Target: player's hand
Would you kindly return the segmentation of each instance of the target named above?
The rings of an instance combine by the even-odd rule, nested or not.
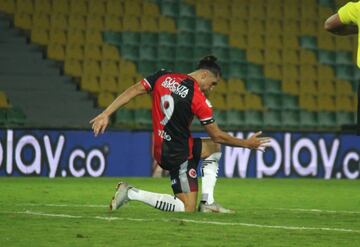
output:
[[[100,114],[91,120],[90,121],[89,123],[92,124],[92,130],[94,131],[94,135],[96,136],[100,133],[103,134],[105,130],[108,125],[109,121],[109,117],[107,114],[103,113]]]
[[[271,140],[271,138],[267,137],[260,137],[260,136],[262,133],[262,131],[260,131],[252,135],[246,140],[248,148],[253,149],[255,149],[264,152],[266,147],[268,147]]]

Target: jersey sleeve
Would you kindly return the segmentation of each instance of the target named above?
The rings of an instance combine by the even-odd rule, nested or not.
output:
[[[344,24],[357,24],[360,17],[360,2],[349,2],[346,4],[338,10],[338,14],[341,22]]]
[[[200,91],[201,90],[194,90],[194,93],[191,107],[192,111],[197,117],[202,125],[207,125],[212,123],[216,121],[215,120],[213,116],[213,112],[211,103],[210,102]]]
[[[141,80],[141,82],[144,87],[148,92],[152,91],[157,80],[163,75],[169,73],[166,70],[162,69],[153,74],[148,76]]]

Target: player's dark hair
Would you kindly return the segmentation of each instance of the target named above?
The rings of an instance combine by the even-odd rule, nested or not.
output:
[[[221,67],[216,63],[217,59],[215,56],[209,55],[210,56],[206,56],[200,60],[198,64],[197,69],[205,69],[210,71],[216,76],[222,76]]]

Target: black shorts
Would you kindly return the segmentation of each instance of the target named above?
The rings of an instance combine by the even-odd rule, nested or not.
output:
[[[193,144],[193,158],[184,162],[181,165],[170,170],[170,176],[172,187],[174,194],[182,193],[197,192],[198,190],[197,168],[201,158],[202,142],[200,138],[195,138]]]

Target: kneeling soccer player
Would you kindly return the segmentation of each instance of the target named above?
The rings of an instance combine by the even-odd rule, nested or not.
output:
[[[163,211],[192,212],[196,210],[198,186],[197,171],[199,160],[203,158],[202,175],[202,192],[199,212],[213,212],[228,213],[232,211],[223,207],[214,201],[214,188],[216,183],[218,171],[218,163],[221,156],[221,149],[220,144],[253,149],[257,149],[263,151],[270,141],[268,137],[259,137],[261,131],[244,140],[236,138],[219,129],[213,117],[212,106],[203,93],[211,91],[219,82],[221,74],[221,69],[214,56],[207,56],[200,61],[195,71],[189,74],[174,73],[163,70],[145,78],[129,88],[119,96],[100,114],[91,121],[95,136],[104,132],[108,124],[110,115],[133,98],[146,93],[151,93],[152,101],[153,143],[154,157],[161,167],[169,171],[174,195],[162,194],[145,191],[132,186],[123,181],[117,185],[116,192],[110,204],[110,210],[116,210],[130,200],[140,201]],[[189,128],[195,114],[211,138],[193,139]]]

